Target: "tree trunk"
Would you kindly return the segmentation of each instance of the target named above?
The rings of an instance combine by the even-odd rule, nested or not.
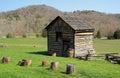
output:
[[[52,56],[55,57],[56,57],[56,53],[53,53]]]
[[[70,48],[69,51],[69,57],[72,57],[73,59],[74,55],[74,49]]]
[[[32,60],[28,60],[22,59],[24,60],[20,60],[18,63],[18,65],[23,66],[30,66],[32,64]]]
[[[53,70],[58,70],[59,66],[59,62],[52,62],[51,65],[50,69],[51,68]]]
[[[9,63],[10,59],[10,57],[6,57],[8,56],[2,58],[2,63]]]
[[[76,69],[75,71],[75,65],[73,64],[67,64],[66,73],[67,74],[71,74],[75,73]]]
[[[25,60],[24,62],[24,66],[30,66],[32,64],[32,60]]]
[[[48,66],[49,65],[49,61],[48,60],[44,60],[43,62],[42,60],[42,66]]]

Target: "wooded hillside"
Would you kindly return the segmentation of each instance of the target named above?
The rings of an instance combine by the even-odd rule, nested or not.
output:
[[[0,35],[6,35],[8,33],[12,33],[16,35],[19,35],[25,33],[37,33],[41,32],[44,27],[47,26],[48,23],[57,16],[60,15],[65,15],[76,16],[80,18],[85,20],[87,22],[92,26],[94,26],[96,30],[95,31],[95,35],[98,30],[100,30],[102,32],[102,36],[106,36],[110,33],[112,33],[119,27],[120,29],[120,14],[107,14],[95,11],[90,11],[84,10],[86,11],[81,11],[77,10],[79,11],[69,12],[63,12],[56,9],[52,7],[45,5],[33,5],[31,6],[20,8],[16,10],[5,12],[0,13]]]

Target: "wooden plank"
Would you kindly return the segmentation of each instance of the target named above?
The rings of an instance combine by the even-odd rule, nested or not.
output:
[[[75,33],[75,36],[87,35],[93,35],[93,33]]]

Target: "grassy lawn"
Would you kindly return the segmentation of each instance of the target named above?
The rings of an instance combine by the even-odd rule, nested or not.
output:
[[[0,45],[8,45],[8,47],[6,48],[0,48],[0,58],[2,58],[2,56],[10,56],[11,58],[11,60],[9,64],[4,64],[0,63],[0,78],[63,78],[61,77],[66,78],[119,78],[120,76],[120,65],[114,64],[112,64],[103,60],[86,61],[70,58],[57,57],[47,56],[46,54],[47,48],[47,44],[46,40],[48,39],[40,38],[22,38],[18,39],[0,39]],[[94,42],[94,46],[97,53],[106,52],[120,52],[120,47],[119,49],[120,44],[120,40],[101,40],[95,39]],[[49,69],[51,67],[49,66],[43,67],[42,68],[41,63],[44,60],[50,60],[48,61],[53,62],[57,61],[60,63],[60,67],[58,71],[53,71]],[[69,63],[74,63],[76,66],[76,73],[72,75],[67,75],[65,74],[66,68],[66,64],[68,64]],[[32,65],[28,67],[22,67],[17,65],[18,61],[22,59],[31,59],[32,61]]]
[[[98,53],[111,52],[116,52],[120,53],[120,40],[106,40],[102,39],[104,40],[96,39],[94,41],[94,47],[96,52]]]

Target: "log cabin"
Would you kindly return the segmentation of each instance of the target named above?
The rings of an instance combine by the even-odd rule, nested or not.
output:
[[[70,16],[58,16],[44,29],[47,29],[47,35],[48,41],[47,39],[48,45],[48,54],[51,55],[54,53],[56,53],[57,56],[70,57],[75,57],[84,56],[88,54],[95,54],[95,52],[93,48],[94,28],[94,27],[86,23],[86,22],[79,18]]]

